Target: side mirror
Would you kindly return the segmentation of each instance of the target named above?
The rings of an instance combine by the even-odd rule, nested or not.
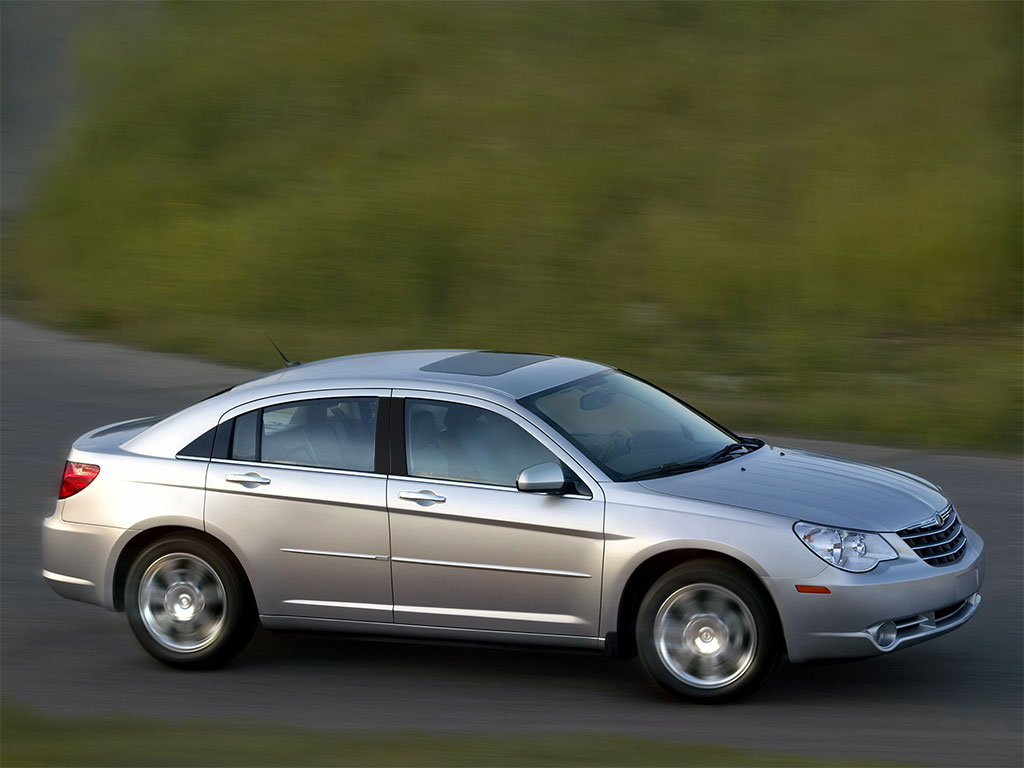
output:
[[[567,478],[563,469],[560,465],[554,462],[545,462],[527,468],[521,471],[517,479],[516,486],[519,491],[531,493],[563,494],[571,491],[571,481]]]

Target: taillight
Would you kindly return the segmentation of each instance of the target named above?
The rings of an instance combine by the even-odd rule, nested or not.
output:
[[[68,461],[65,465],[63,476],[58,495],[58,499],[64,499],[78,493],[89,485],[99,475],[100,467],[96,465],[73,462]]]

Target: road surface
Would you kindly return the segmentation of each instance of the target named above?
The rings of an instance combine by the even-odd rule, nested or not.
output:
[[[800,669],[784,664],[772,682],[754,698],[725,708],[680,704],[660,694],[646,681],[638,664],[596,655],[373,642],[328,635],[274,635],[262,630],[233,666],[214,673],[186,673],[157,666],[136,646],[123,615],[58,598],[40,578],[39,522],[51,509],[66,450],[73,438],[92,427],[137,416],[169,412],[248,376],[251,372],[184,358],[88,342],[4,317],[2,324],[2,495],[0,499],[2,546],[2,681],[4,694],[45,710],[65,712],[126,711],[166,718],[235,718],[345,730],[404,729],[477,734],[588,731],[845,758],[973,765],[1022,765],[1022,474],[1018,459],[963,456],[799,440],[774,440],[901,468],[938,481],[987,542],[988,574],[981,611],[971,623],[950,635],[891,656],[844,664]],[[267,367],[275,366],[268,344]]]

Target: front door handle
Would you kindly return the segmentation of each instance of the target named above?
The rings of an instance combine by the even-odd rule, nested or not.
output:
[[[228,474],[225,478],[226,482],[239,483],[245,485],[265,485],[270,484],[271,479],[260,475],[256,473],[247,473],[243,474]]]
[[[422,506],[425,506],[436,503],[444,503],[447,498],[428,490],[422,490],[420,491],[403,491],[399,493],[399,498],[405,500],[414,501]]]

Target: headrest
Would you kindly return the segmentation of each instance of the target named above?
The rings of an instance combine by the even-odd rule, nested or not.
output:
[[[470,406],[465,406],[454,404],[449,407],[444,418],[444,425],[446,429],[455,430],[467,424],[471,423],[479,418],[479,410]]]
[[[413,447],[420,447],[435,444],[437,439],[438,429],[434,416],[427,411],[416,411],[412,416],[410,427],[410,442]]]

